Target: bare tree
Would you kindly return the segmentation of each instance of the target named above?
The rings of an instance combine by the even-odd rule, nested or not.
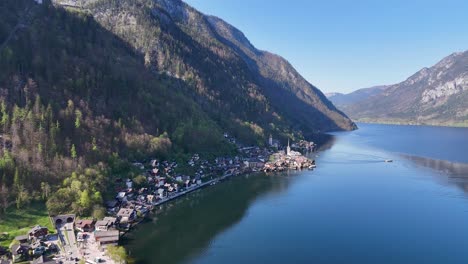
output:
[[[8,189],[5,183],[2,183],[1,187],[0,185],[0,205],[2,209],[3,213],[6,213],[6,211],[9,206],[9,198],[10,194]]]

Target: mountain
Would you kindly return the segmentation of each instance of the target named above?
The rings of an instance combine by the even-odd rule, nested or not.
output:
[[[54,202],[54,213],[72,210],[81,215],[90,215],[93,204],[99,204],[112,188],[112,184],[117,177],[137,177],[130,162],[153,158],[183,161],[193,152],[206,156],[235,154],[235,149],[222,137],[224,131],[246,144],[263,144],[271,133],[279,139],[313,137],[317,132],[354,129],[354,123],[332,105],[320,91],[302,78],[287,61],[276,55],[256,50],[238,30],[217,18],[206,16],[179,0],[44,0],[41,5],[32,0],[2,0],[0,4],[0,140],[0,205],[5,209],[15,200],[19,208],[31,201],[46,199]]]
[[[328,101],[322,92],[308,82],[294,69],[290,63],[280,56],[256,49],[240,31],[219,18],[210,15],[207,20],[219,39],[225,44],[235,50],[244,60],[254,74],[257,81],[262,88],[266,96],[271,100],[272,104],[282,108],[284,115],[298,123],[303,123],[314,124],[315,129],[336,129],[343,128],[348,129],[354,126],[346,119],[343,114],[335,108],[333,104]],[[312,109],[310,105],[314,106]]]
[[[363,100],[380,93],[389,86],[383,85],[379,86],[376,86],[368,88],[363,88],[347,94],[339,93],[327,93],[326,96],[335,106],[344,111],[347,106],[351,105]]]
[[[451,54],[430,68],[424,68],[401,83],[389,86],[379,93],[357,103],[347,106],[342,109],[355,120],[364,121],[397,123],[416,124],[468,126],[468,51],[464,51]]]
[[[306,132],[353,129],[354,125],[347,117],[333,106],[318,89],[309,83],[284,59],[276,55],[266,52],[257,50],[240,31],[219,18],[204,15],[180,0],[156,0],[152,1],[123,1],[114,4],[107,1],[93,1],[89,4],[84,4],[100,24],[129,42],[136,48],[147,55],[151,62],[149,62],[156,70],[170,73],[176,76],[183,76],[193,68],[198,71],[193,73],[194,77],[203,80],[211,79],[214,74],[225,80],[213,80],[209,83],[204,82],[205,89],[212,90],[218,90],[220,85],[230,87],[221,94],[233,93],[238,94],[242,89],[251,91],[246,91],[245,97],[257,97],[261,100],[267,101],[271,111],[289,120],[292,128]],[[215,54],[217,63],[221,61],[223,65],[217,65],[213,63],[212,68],[206,69],[208,65],[204,61],[207,53]],[[181,67],[164,57],[168,53],[174,56],[180,56],[180,61],[187,67]],[[189,52],[182,49],[172,49],[181,45],[186,47],[191,46]],[[178,41],[169,45],[161,39],[169,39]],[[134,21],[134,26],[125,25],[126,21]],[[161,35],[150,35],[144,32],[157,32]],[[227,81],[234,75],[236,79]],[[237,64],[233,68],[228,64]],[[115,17],[121,17],[117,22]],[[231,71],[238,68],[237,72]]]

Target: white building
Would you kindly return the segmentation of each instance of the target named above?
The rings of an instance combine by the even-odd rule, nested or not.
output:
[[[159,198],[163,199],[164,198],[164,194],[165,190],[161,188],[160,187],[157,191],[159,196]]]
[[[288,144],[286,150],[286,155],[289,156],[291,155],[291,151],[289,139],[288,140]]]

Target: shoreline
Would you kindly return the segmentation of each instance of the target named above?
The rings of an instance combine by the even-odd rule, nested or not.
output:
[[[152,213],[154,212],[155,208],[177,199],[191,193],[222,182],[232,177],[239,176],[255,174],[263,173],[267,176],[273,174],[283,173],[289,171],[298,171],[307,170],[306,168],[300,168],[296,167],[296,169],[289,167],[282,170],[267,170],[266,165],[262,170],[258,171],[257,170],[253,170],[242,172],[234,173],[236,172],[231,172],[210,180],[177,193],[152,204],[147,213],[139,220],[131,224],[129,228],[123,232],[121,232],[121,237],[125,236],[128,233],[137,226]],[[311,162],[312,162],[314,170],[316,168],[315,161],[314,159],[310,159],[306,156],[302,155],[300,156]],[[313,170],[309,166],[308,170]]]
[[[366,120],[361,120],[357,119],[352,121],[356,123],[373,124],[387,125],[404,126],[410,126],[425,127],[423,126],[430,127],[435,127],[456,128],[468,128],[468,124],[458,124],[460,123],[452,124],[431,123],[414,123],[410,121],[400,121],[402,122],[396,121],[383,121],[374,120],[376,121]]]
[[[237,174],[232,173],[213,179],[201,184],[185,190],[176,194],[166,198],[151,205],[151,209],[142,217],[142,219],[136,222],[132,223],[128,230],[124,231],[120,236],[121,237],[125,236],[128,233],[134,228],[139,225],[142,221],[148,217],[150,213],[153,213],[156,207],[160,206],[177,199],[189,194],[198,190],[200,190],[218,183],[227,179],[234,176],[238,176],[250,174],[254,173],[256,172],[251,172],[247,173],[243,173]]]

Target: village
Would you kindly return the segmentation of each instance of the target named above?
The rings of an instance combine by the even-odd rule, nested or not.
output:
[[[303,155],[298,150],[307,153],[315,151],[315,143],[302,140],[290,146],[289,140],[286,147],[282,147],[279,141],[274,139],[270,136],[266,147],[250,146],[245,146],[239,143],[226,132],[224,138],[236,146],[238,150],[238,155],[233,157],[218,157],[211,161],[201,158],[199,154],[194,154],[184,165],[196,172],[192,175],[185,175],[176,173],[176,168],[181,165],[174,161],[161,161],[154,158],[148,162],[134,162],[133,166],[142,172],[146,179],[144,185],[137,188],[135,183],[130,179],[119,179],[115,181],[119,187],[115,194],[115,199],[105,201],[107,216],[102,219],[78,219],[74,214],[52,216],[50,220],[57,230],[50,230],[39,225],[32,227],[27,234],[16,237],[10,251],[3,249],[4,253],[8,258],[0,259],[0,264],[19,263],[115,263],[106,250],[111,246],[118,246],[121,238],[144,219],[153,210],[170,201],[202,188],[214,185],[237,175],[260,172],[268,173],[289,170],[311,169],[315,168],[315,161],[310,159]]]

